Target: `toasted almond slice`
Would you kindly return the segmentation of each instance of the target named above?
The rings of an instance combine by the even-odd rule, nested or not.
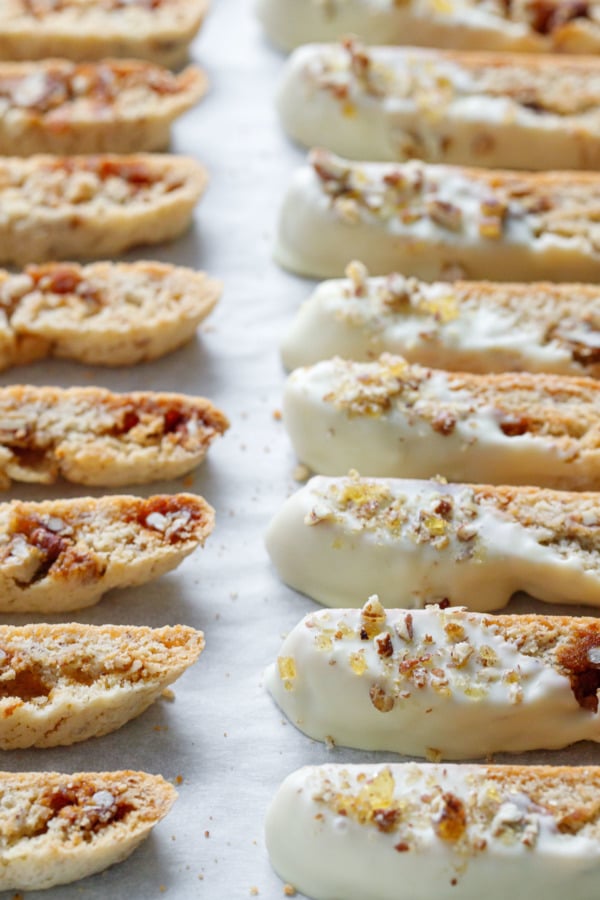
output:
[[[490,900],[529,895],[558,900],[569,894],[581,900],[594,900],[600,871],[600,767],[537,766],[439,765],[400,763],[389,765],[338,765],[308,766],[288,776],[274,798],[266,820],[267,847],[276,872],[303,894],[316,900],[360,900],[395,900],[406,896],[414,900],[453,900],[478,900],[484,895]]]
[[[155,262],[120,264],[103,262],[82,267],[74,263],[52,263],[29,267],[23,272],[14,275],[0,269],[0,308],[5,314],[0,323],[0,369],[25,364],[48,356],[71,359],[88,364],[113,366],[130,365],[157,358],[175,349],[193,337],[199,324],[213,309],[221,295],[221,284],[202,272]]]
[[[0,750],[68,745],[112,732],[141,713],[198,658],[204,646],[203,634],[183,626],[154,629],[128,626],[54,625],[43,624],[20,627],[0,626]]]
[[[375,363],[356,363],[337,358],[294,371],[287,381],[282,416],[300,460],[320,474],[339,475],[356,468],[362,475],[420,478],[443,476],[449,480],[501,484],[531,484],[569,490],[600,490],[600,383],[592,379],[525,373],[480,375],[434,370],[408,364],[403,358],[385,354]]]
[[[18,265],[55,259],[109,257],[141,244],[167,241],[179,235],[190,223],[194,207],[206,187],[207,177],[205,169],[194,160],[183,157],[155,154],[138,154],[129,156],[110,155],[58,157],[40,155],[23,159],[12,157],[0,161],[0,262]]]
[[[171,124],[176,118],[197,103],[207,90],[207,78],[201,70],[192,66],[177,76],[158,66],[139,61],[106,60],[100,63],[73,64],[62,59],[27,63],[0,63],[0,154],[26,156],[38,153],[66,154],[107,152],[118,153],[164,150],[169,146]]]
[[[37,890],[71,882],[100,871],[128,857],[168,812],[177,795],[173,787],[160,776],[134,771],[80,772],[71,775],[53,772],[0,773],[0,828],[4,837],[0,855],[0,890]]]
[[[2,0],[0,22],[0,59],[27,60],[59,57],[80,61],[96,60],[112,56],[145,59],[170,67],[179,67],[187,57],[189,44],[200,28],[208,8],[208,0],[99,0],[19,0]]]
[[[372,0],[353,0],[347,3],[336,0],[259,0],[258,12],[267,34],[274,43],[286,50],[316,41],[335,41],[342,35],[357,35],[368,44],[386,44],[413,45],[464,50],[481,50],[541,53],[597,54],[600,50],[600,7],[598,0],[537,2],[504,2],[500,0],[445,0],[441,3],[430,0],[406,0],[402,2],[376,3]]]
[[[277,262],[299,274],[321,277],[339,277],[352,259],[360,259],[375,276],[398,272],[426,280],[487,279],[501,281],[599,282],[600,278],[600,172],[516,172],[431,165],[415,160],[398,164],[350,162],[319,149],[311,154],[309,166],[297,170],[284,199],[279,220],[276,253]]]
[[[278,108],[287,133],[304,146],[321,146],[352,159],[401,161],[415,157],[429,162],[502,169],[573,170],[596,170],[600,164],[600,62],[597,57],[529,56],[522,54],[467,53],[400,47],[367,48],[351,38],[341,43],[303,46],[288,61],[279,93]]]
[[[459,604],[484,613],[504,607],[515,592],[524,590],[544,602],[600,606],[600,493],[568,493],[532,487],[500,487],[415,480],[362,478],[356,474],[339,478],[315,477],[287,500],[270,524],[266,537],[268,551],[281,578],[290,586],[331,607],[358,607],[371,592],[377,594],[385,606],[421,606],[432,602]]]
[[[129,496],[114,496],[28,503],[17,501],[0,505],[0,612],[64,612],[92,605],[108,590],[146,583],[174,569],[182,560],[205,542],[214,527],[214,511],[200,496],[190,494],[156,495],[147,499]]]
[[[600,624],[597,619],[532,615],[485,616],[460,609],[431,606],[423,610],[385,609],[374,595],[361,610],[320,611],[306,616],[286,638],[275,663],[267,669],[266,686],[287,717],[311,738],[349,747],[426,757],[430,748],[436,748],[443,759],[484,758],[492,753],[562,748],[581,740],[600,742],[600,718],[597,693],[600,686]],[[482,572],[481,592],[485,592],[488,577]]]
[[[11,480],[50,484],[60,476],[79,484],[106,486],[146,483],[154,480],[174,478],[189,472],[202,461],[212,441],[227,430],[229,424],[225,416],[205,398],[165,393],[139,392],[116,394],[102,388],[69,388],[16,386],[0,389],[0,480],[6,488]]]
[[[383,352],[400,354],[410,362],[456,371],[487,372],[524,371],[600,377],[600,290],[595,285],[538,283],[446,282],[427,283],[395,273],[386,278],[369,278],[367,268],[355,261],[346,268],[347,279],[322,282],[302,306],[282,345],[282,357],[287,368],[291,369],[335,356],[364,361],[377,358]]]

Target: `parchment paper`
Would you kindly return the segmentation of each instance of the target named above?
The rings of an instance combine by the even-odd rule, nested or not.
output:
[[[306,738],[284,720],[262,688],[262,671],[277,653],[283,636],[316,604],[279,584],[263,548],[263,533],[271,515],[297,486],[291,478],[296,462],[282,426],[276,418],[284,378],[276,346],[301,301],[313,285],[279,271],[270,257],[278,204],[292,169],[305,155],[286,141],[276,120],[272,99],[283,58],[266,43],[253,16],[251,0],[213,0],[213,11],[193,49],[193,58],[207,68],[213,86],[208,98],[176,126],[174,150],[198,157],[210,170],[212,185],[197,210],[195,229],[174,244],[136,254],[130,258],[156,258],[204,269],[225,282],[224,298],[195,343],[158,362],[129,369],[113,370],[50,362],[3,374],[0,383],[99,384],[115,390],[164,389],[207,395],[231,417],[232,428],[195,475],[193,488],[217,508],[217,528],[207,545],[172,574],[149,586],[114,592],[94,607],[61,620],[140,625],[188,624],[205,631],[207,647],[198,664],[175,684],[175,702],[160,701],[141,717],[111,735],[67,748],[3,753],[1,767],[13,771],[44,770],[76,771],[139,768],[179,781],[179,799],[167,819],[129,860],[93,878],[45,892],[25,894],[29,900],[150,898],[234,900],[256,893],[262,898],[283,898],[283,884],[270,869],[263,841],[263,815],[279,783],[291,770],[308,763],[376,760],[378,755],[340,749],[331,750]],[[82,490],[64,483],[55,488],[19,485],[9,496],[31,499],[79,495]],[[529,755],[528,761],[589,762],[599,757],[593,745],[559,753]],[[164,482],[137,491],[144,494],[184,489],[181,482]],[[512,602],[512,610],[536,609],[532,601]],[[19,625],[32,619],[24,616],[4,620]]]

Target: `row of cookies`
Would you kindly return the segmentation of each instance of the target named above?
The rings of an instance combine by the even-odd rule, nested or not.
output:
[[[267,549],[284,582],[333,609],[310,614],[290,632],[267,676],[267,687],[286,716],[306,735],[329,744],[427,758],[431,763],[307,767],[289,776],[277,794],[267,816],[267,844],[274,867],[284,879],[312,898],[470,897],[566,893],[591,900],[598,871],[598,768],[439,765],[440,759],[478,759],[492,753],[550,749],[599,738],[600,628],[597,618],[491,614],[520,589],[549,602],[600,604],[597,537],[599,489],[597,346],[599,311],[595,282],[600,272],[595,210],[600,196],[600,175],[545,170],[598,168],[599,61],[456,52],[464,49],[592,52],[597,48],[600,7],[587,4],[393,3],[263,0],[259,10],[269,36],[287,49],[307,41],[336,39],[347,28],[369,41],[454,48],[450,51],[361,46],[356,39],[299,48],[286,66],[277,103],[286,132],[301,145],[324,145],[295,176],[283,203],[275,258],[302,276],[347,277],[320,285],[299,313],[283,345],[284,362],[293,372],[285,387],[283,418],[299,459],[319,475],[288,500],[268,528]],[[462,168],[457,165],[539,170],[539,174]]]
[[[199,100],[207,89],[205,73],[193,66],[176,76],[159,65],[180,65],[204,15],[206,3],[183,4],[175,0],[154,3],[16,2],[3,9],[0,38],[0,71],[0,263],[27,267],[19,273],[0,272],[1,369],[52,356],[97,365],[129,365],[160,357],[187,342],[218,300],[221,286],[200,272],[149,262],[126,264],[103,262],[84,266],[60,260],[109,258],[141,244],[159,243],[177,237],[189,224],[208,177],[196,160],[145,152],[166,149],[173,120]],[[204,634],[181,625],[163,628],[42,624],[0,627],[1,749],[68,745],[111,732],[144,710],[201,655]],[[214,527],[214,511],[200,496],[183,493],[150,497],[111,496],[0,505],[2,610],[37,615],[75,610],[96,603],[107,589],[148,582],[173,568],[206,540]],[[2,482],[54,483],[57,479],[112,488],[186,475],[202,461],[212,441],[228,428],[226,416],[205,398],[145,391],[116,394],[100,388],[15,386],[0,389]],[[1,774],[2,830],[11,838],[2,854],[1,890],[46,888],[84,877],[126,857],[168,811],[177,793],[162,777],[129,771],[113,772]]]

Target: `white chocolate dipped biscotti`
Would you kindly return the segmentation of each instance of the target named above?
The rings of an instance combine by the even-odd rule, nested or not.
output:
[[[12,481],[52,484],[59,477],[79,484],[105,486],[146,483],[154,480],[174,478],[189,472],[203,460],[213,439],[225,432],[229,424],[225,416],[205,398],[166,393],[142,392],[116,394],[101,388],[68,388],[15,386],[0,389],[0,487],[7,488]]]
[[[305,147],[320,146],[350,159],[401,161],[415,157],[427,162],[502,169],[573,170],[594,170],[600,167],[600,61],[594,57],[583,58],[454,52],[413,48],[366,47],[350,38],[341,43],[303,46],[288,61],[278,95],[278,109],[285,132]]]
[[[328,765],[302,768],[288,777],[278,791],[266,816],[266,842],[273,867],[280,876],[307,897],[317,900],[453,900],[500,900],[535,897],[558,900],[571,896],[580,900],[596,900],[600,870],[600,767],[435,765],[406,763],[390,765]]]
[[[62,613],[95,604],[109,590],[147,583],[174,569],[190,554],[205,543],[214,528],[214,510],[200,497],[189,493],[148,497],[116,496],[35,502],[16,501],[0,504],[0,613]]]
[[[141,244],[153,244],[173,239],[189,226],[195,205],[206,187],[207,177],[205,169],[192,159],[158,154],[136,154],[131,156],[110,155],[59,157],[37,155],[24,159],[13,157],[0,160],[0,263],[19,265],[55,259],[111,257]]]
[[[283,420],[299,459],[318,474],[341,475],[354,468],[366,476],[428,478],[440,475],[452,481],[541,486],[569,490],[600,490],[600,382],[592,379],[525,373],[479,375],[435,370],[409,364],[401,357],[383,354],[377,362],[363,363],[336,358],[293,371],[286,383],[283,406]]]
[[[207,88],[207,78],[198,68],[190,67],[178,75],[147,62],[108,60],[98,63],[75,64],[64,60],[50,60],[41,62],[15,63],[0,63],[0,153],[4,155],[27,156],[38,153],[75,154],[106,152],[125,153],[166,149],[170,139],[170,127],[176,118],[200,100]]]
[[[533,487],[495,487],[488,485],[448,484],[441,480],[368,479],[355,474],[339,478],[315,477],[288,499],[274,517],[266,535],[267,550],[278,573],[285,583],[329,607],[357,607],[371,593],[377,594],[385,606],[419,607],[432,602],[458,604],[483,613],[504,607],[516,591],[525,591],[544,602],[600,605],[600,494],[555,491]]]
[[[102,262],[83,266],[73,263],[52,263],[28,266],[25,271],[15,274],[0,269],[0,347],[0,370],[29,363],[49,356],[70,359],[89,364],[113,366],[130,365],[157,358],[176,349],[193,337],[200,322],[212,311],[221,294],[221,284],[201,272],[157,262],[115,263]]]
[[[165,66],[179,67],[187,57],[189,44],[201,26],[208,7],[206,0],[92,0],[0,0],[0,60],[31,60],[58,57],[79,61],[97,60],[110,57],[126,57],[149,60]]]
[[[346,279],[322,282],[299,310],[282,344],[282,359],[287,369],[293,369],[335,356],[362,361],[375,359],[384,352],[401,355],[410,362],[454,371],[487,372],[524,371],[600,377],[600,290],[595,285],[538,283],[446,282],[427,283],[396,273],[386,277],[370,278],[363,263],[353,262],[346,269]]]
[[[351,0],[259,0],[258,9],[260,18],[270,39],[283,49],[289,50],[302,44],[321,41],[334,41],[347,34],[357,35],[369,44],[395,44],[453,48],[461,50],[481,50],[544,53],[550,52],[596,54],[600,49],[600,6],[597,0],[540,0],[533,2],[506,2],[502,0],[446,0],[443,4],[434,0]]]
[[[19,627],[0,626],[0,750],[68,745],[112,732],[143,712],[190,666],[197,660],[205,645],[202,633],[183,626],[168,627],[156,629],[129,626],[53,625],[42,624]]]
[[[0,828],[4,837],[0,851],[0,890],[39,890],[75,881],[98,872],[127,858],[150,833],[152,829],[169,811],[177,795],[175,789],[160,776],[131,771],[67,773],[53,772],[0,772]]]
[[[266,686],[280,708],[299,729],[313,739],[348,747],[440,759],[474,759],[496,753],[561,748],[582,740],[600,741],[600,717],[597,694],[600,687],[600,621],[590,618],[515,615],[489,616],[433,606],[423,610],[384,609],[375,595],[359,610],[318,611],[305,617],[285,639],[276,663],[267,669]]]
[[[598,281],[600,277],[600,174],[575,172],[528,173],[428,165],[415,159],[403,164],[350,162],[322,150],[311,153],[309,165],[295,172],[280,211],[275,257],[282,266],[303,275],[318,277],[339,277],[352,259],[361,259],[374,276],[397,271],[427,280],[486,279],[498,281]]]

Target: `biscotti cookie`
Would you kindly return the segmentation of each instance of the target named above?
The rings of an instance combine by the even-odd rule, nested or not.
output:
[[[112,732],[141,713],[198,658],[205,644],[202,633],[183,626],[156,629],[129,626],[53,625],[42,624],[20,627],[0,626],[0,750],[68,745]]]
[[[600,162],[600,62],[595,58],[447,52],[437,50],[380,47],[369,49],[351,39],[338,44],[302,46],[287,63],[279,93],[278,110],[288,135],[307,147],[321,146],[350,159],[401,161],[414,157],[433,163],[513,169],[598,169]]]
[[[0,851],[0,890],[39,890],[74,881],[100,871],[127,858],[150,833],[152,829],[169,811],[177,795],[175,789],[160,776],[131,771],[68,773],[51,772],[0,773],[0,828],[4,837]]]
[[[598,281],[600,277],[600,173],[525,173],[428,165],[415,160],[402,164],[348,162],[324,151],[313,151],[309,165],[297,171],[286,194],[280,214],[275,256],[280,265],[300,274],[318,277],[339,276],[352,259],[361,259],[375,276],[397,271],[426,280],[485,279],[500,281]]]
[[[399,354],[411,362],[455,371],[488,372],[524,371],[600,377],[600,290],[595,285],[538,283],[520,284],[481,282],[438,282],[430,284],[397,273],[381,278],[370,278],[363,263],[353,262],[346,269],[346,279],[322,282],[300,309],[282,344],[282,359],[289,370],[335,356],[364,361],[375,359],[383,352]]]
[[[483,758],[492,753],[561,748],[582,740],[600,741],[600,720],[597,691],[600,687],[600,621],[590,618],[519,615],[488,616],[434,606],[423,610],[385,609],[374,595],[361,610],[318,611],[304,618],[285,639],[276,662],[266,673],[266,686],[280,708],[299,729],[313,739],[364,750],[396,752],[403,755],[447,759]]]
[[[26,156],[38,153],[66,154],[107,152],[120,153],[165,149],[169,143],[171,125],[176,117],[192,107],[205,93],[207,85],[206,75],[193,66],[178,75],[154,65],[138,61],[104,61],[100,63],[75,64],[61,59],[42,62],[20,63],[0,63],[0,154]]]
[[[392,44],[455,48],[461,50],[483,50],[537,53],[552,52],[594,54],[600,52],[600,7],[598,0],[537,2],[505,2],[501,0],[446,0],[442,3],[430,0],[343,0],[259,0],[259,16],[270,39],[284,49],[289,50],[302,44],[318,41],[334,41],[347,34],[357,35],[369,44]]]
[[[285,384],[283,419],[299,459],[319,474],[340,475],[356,468],[362,475],[419,478],[441,475],[449,480],[499,484],[530,484],[572,490],[600,490],[600,383],[592,379],[522,373],[483,375],[455,373],[409,365],[403,358],[384,354],[376,363],[357,363],[336,358],[294,371]]]
[[[0,488],[6,488],[13,481],[52,484],[59,476],[79,484],[105,486],[146,483],[154,480],[175,478],[190,471],[202,461],[212,441],[225,432],[229,424],[225,416],[205,398],[165,393],[139,392],[116,394],[101,388],[69,388],[15,386],[0,389]]]
[[[19,265],[53,259],[110,257],[142,244],[171,240],[188,227],[196,203],[205,189],[207,178],[204,168],[192,159],[166,155],[137,154],[132,156],[75,156],[71,157],[33,156],[26,159],[6,158],[0,161],[0,263]]]
[[[358,607],[370,593],[377,593],[385,606],[420,606],[433,602],[457,604],[482,612],[503,608],[517,590],[526,591],[544,602],[600,605],[600,494],[555,491],[539,488],[460,484],[448,484],[440,480],[368,479],[354,474],[339,478],[315,477],[287,500],[270,523],[266,539],[269,555],[283,581],[321,603],[336,607]]]
[[[23,272],[14,275],[0,269],[0,308],[5,314],[0,323],[0,370],[28,363],[48,356],[71,359],[88,364],[113,366],[130,365],[157,358],[177,348],[193,337],[199,324],[213,309],[221,294],[221,285],[201,272],[156,262],[121,264],[102,262],[83,267],[73,263],[51,263],[29,267]]]
[[[562,900],[569,895],[580,900],[596,900],[600,870],[600,767],[436,765],[401,763],[392,765],[327,765],[302,768],[288,777],[278,791],[267,814],[266,833],[267,848],[276,872],[305,896],[320,900],[441,900],[501,900],[530,897]]]
[[[146,583],[174,569],[185,557],[204,544],[214,527],[214,511],[201,497],[191,494],[173,494],[143,498],[124,496],[33,502],[16,501],[0,504],[0,612],[16,613],[35,612],[44,614],[70,611],[95,604],[108,590]]]
[[[126,57],[146,59],[165,66],[178,67],[185,61],[190,43],[202,24],[209,3],[205,0],[82,0],[2,0],[0,23],[0,60],[30,60],[58,57],[79,61],[97,60],[109,57]]]

